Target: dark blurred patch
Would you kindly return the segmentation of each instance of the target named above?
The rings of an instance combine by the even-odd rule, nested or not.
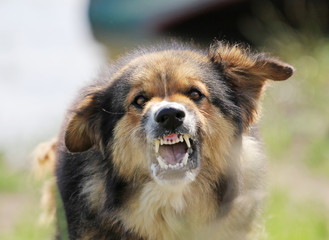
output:
[[[280,21],[284,22],[293,28],[298,30],[308,25],[309,28],[321,28],[321,32],[327,32],[329,19],[328,14],[328,0],[205,0],[201,1],[195,0],[183,0],[179,1],[173,0],[140,0],[132,1],[106,0],[90,0],[89,15],[90,21],[95,38],[99,41],[111,47],[126,48],[133,47],[160,39],[164,40],[173,38],[185,41],[193,41],[199,43],[208,45],[216,38],[236,42],[245,42],[252,45],[255,43],[250,35],[254,32],[258,35],[267,34],[266,30],[259,27],[263,20],[260,16],[266,16],[267,12],[273,13],[273,8]],[[253,24],[253,19],[257,19],[259,24]]]

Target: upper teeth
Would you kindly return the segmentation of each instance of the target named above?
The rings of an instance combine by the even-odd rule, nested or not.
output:
[[[155,150],[157,157],[158,162],[160,167],[166,169],[170,168],[171,169],[177,169],[187,165],[189,154],[193,153],[192,152],[191,145],[189,140],[189,136],[185,134],[186,135],[181,135],[175,140],[168,140],[164,138],[158,139],[155,140]],[[185,154],[183,158],[180,163],[176,163],[175,165],[169,164],[158,154],[160,145],[168,144],[170,145],[175,144],[180,142],[184,142],[184,139],[189,150],[185,153]]]
[[[166,144],[167,145],[172,145],[180,142],[184,142],[184,139],[188,148],[191,148],[191,146],[188,135],[185,134],[184,136],[180,135],[176,140],[169,140],[161,138],[162,139],[156,139],[155,142],[155,152],[158,153],[159,151],[159,146],[162,145]]]
[[[162,145],[166,144],[169,145],[175,144],[180,142],[184,142],[183,136],[182,136],[178,137],[178,138],[174,140],[170,140],[164,139],[156,140],[156,142],[158,142]]]

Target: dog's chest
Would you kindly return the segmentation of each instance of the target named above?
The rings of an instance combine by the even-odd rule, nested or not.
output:
[[[121,212],[121,217],[127,228],[131,229],[135,232],[140,234],[147,239],[154,239],[158,240],[165,239],[196,239],[196,233],[209,236],[217,231],[216,227],[210,229],[207,223],[216,218],[216,209],[214,201],[212,201],[187,186],[179,186],[173,191],[159,186],[155,183],[148,183],[143,189],[139,195],[132,199],[126,208]],[[206,233],[202,234],[203,230]]]

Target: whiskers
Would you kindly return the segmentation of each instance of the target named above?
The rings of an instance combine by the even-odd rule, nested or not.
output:
[[[111,114],[123,115],[126,113],[122,112],[111,112],[103,108],[101,110],[106,113]]]
[[[103,108],[101,110],[106,113],[111,114],[117,115],[132,114],[139,116],[143,116],[143,114],[129,111],[125,112],[112,112],[107,110]]]

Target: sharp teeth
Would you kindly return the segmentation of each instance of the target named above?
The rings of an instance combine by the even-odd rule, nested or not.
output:
[[[188,135],[184,134],[186,135],[180,135],[178,138],[174,140],[162,138],[160,139],[156,139],[154,143],[154,148],[157,155],[157,159],[160,167],[163,169],[169,169],[167,168],[174,169],[178,169],[183,167],[187,165],[188,161],[189,154],[191,154],[193,150],[192,150],[190,141]],[[184,142],[185,141],[188,148],[187,152],[185,153],[184,157],[180,163],[172,164],[168,164],[159,154],[158,156],[160,144],[161,145],[167,144],[170,145],[175,144],[180,142]]]
[[[159,140],[155,140],[155,152],[158,153],[159,152],[159,148],[160,142]]]
[[[188,135],[185,134],[183,137],[189,149],[190,147],[191,149],[191,146]]]
[[[172,145],[180,142],[184,142],[185,136],[183,138],[182,134],[181,136],[177,137],[177,139],[173,140],[171,139],[167,139],[163,138],[159,139],[160,143],[160,145]],[[187,139],[186,141],[189,143],[188,138],[186,135]]]
[[[188,155],[189,157],[188,153],[186,153],[182,161],[182,164],[185,165],[186,165],[188,160]]]
[[[161,168],[163,168],[167,169],[168,167],[168,166],[160,156],[158,156],[157,159]]]

